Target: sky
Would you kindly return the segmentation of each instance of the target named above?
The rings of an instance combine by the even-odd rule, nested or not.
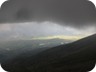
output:
[[[6,37],[5,39],[9,37],[10,38],[28,37],[33,37],[35,39],[43,39],[60,38],[65,39],[63,38],[70,39],[80,39],[82,38],[93,34],[96,33],[96,12],[95,5],[91,2],[87,0],[9,0],[5,2],[4,2],[1,7],[0,12],[0,37]],[[38,37],[40,38],[37,38]]]
[[[5,24],[1,24],[0,27],[0,37],[3,39],[11,38],[18,39],[18,38],[25,39],[23,38],[28,39],[28,38],[31,39],[50,39],[57,38],[62,39],[73,40],[77,40],[90,35],[95,34],[96,30],[96,29],[93,25],[93,27],[88,27],[86,28],[85,26],[84,30],[80,29],[77,29],[73,27],[65,26],[60,25],[54,22],[50,22],[46,21],[47,22],[31,22],[17,23],[11,24],[9,23]]]
[[[45,21],[47,20],[56,22],[60,22],[62,23],[58,23],[63,25],[64,22],[66,22],[66,24],[71,26],[78,27],[82,27],[83,24],[83,26],[90,25],[91,22],[91,25],[94,25],[96,21],[96,12],[95,5],[91,2],[87,0],[70,0],[72,1],[68,0],[9,0],[2,4],[0,12],[0,20],[1,24],[3,21],[3,23],[8,22],[15,22],[30,21]]]

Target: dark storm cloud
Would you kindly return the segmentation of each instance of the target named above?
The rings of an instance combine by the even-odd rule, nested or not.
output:
[[[49,20],[57,22],[61,22],[62,24],[64,23],[68,25],[75,26],[89,25],[91,24],[95,25],[96,21],[96,10],[94,5],[90,2],[86,0],[11,0],[9,1],[4,3],[1,8],[0,13],[0,22],[15,22],[22,21],[20,22],[25,21],[47,21]]]

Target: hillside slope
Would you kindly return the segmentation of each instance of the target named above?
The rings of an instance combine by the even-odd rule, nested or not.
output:
[[[10,71],[11,72],[86,72],[90,70],[94,67],[96,60],[96,34],[91,36],[90,36],[77,41],[69,44],[59,46],[55,47],[52,48],[39,53],[33,56],[26,56],[26,53],[24,58],[24,56],[22,56],[22,54],[9,61],[6,61],[2,62],[2,67],[6,70]]]

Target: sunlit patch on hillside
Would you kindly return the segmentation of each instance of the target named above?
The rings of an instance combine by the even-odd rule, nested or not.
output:
[[[47,39],[55,39],[55,38],[67,40],[78,40],[84,37],[85,36],[66,36],[62,35],[58,35],[56,36],[52,36],[40,37],[36,37],[32,38],[32,40],[36,40],[36,39],[40,40]]]

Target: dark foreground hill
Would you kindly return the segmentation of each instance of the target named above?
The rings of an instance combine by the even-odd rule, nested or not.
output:
[[[29,55],[31,56],[26,56],[26,53],[24,57],[24,54],[22,54],[18,56],[13,59],[6,61],[4,61],[1,63],[3,68],[8,71],[11,72],[86,72],[92,70],[94,68],[96,60],[96,34],[91,36],[90,36],[77,41],[69,44],[58,46],[44,51],[37,54],[33,56]],[[29,54],[31,54],[30,52]]]

